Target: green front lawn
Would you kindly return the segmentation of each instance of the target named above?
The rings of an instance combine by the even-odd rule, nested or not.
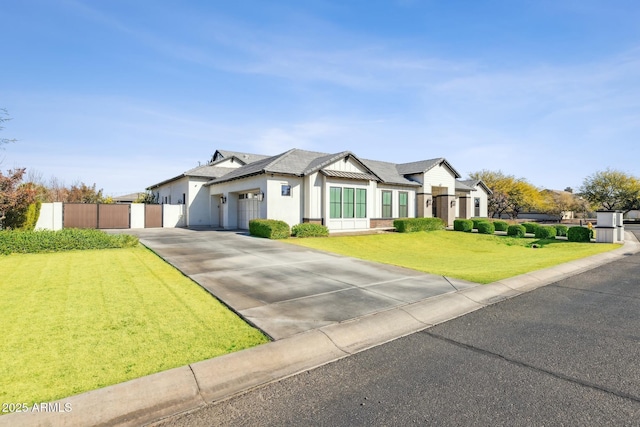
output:
[[[498,280],[541,269],[618,248],[616,244],[575,243],[562,240],[539,240],[527,238],[514,238],[503,236],[447,231],[407,233],[390,233],[370,235],[299,239],[289,239],[288,242],[307,247],[372,261],[400,266],[439,275],[462,279],[478,283],[490,283]],[[536,248],[529,247],[534,242],[542,247]]]
[[[77,251],[41,254],[16,254],[0,257],[0,321],[2,336],[0,343],[0,402],[31,403],[53,400],[254,346],[268,341],[262,333],[248,325],[204,290],[145,248],[139,246],[133,248]]]

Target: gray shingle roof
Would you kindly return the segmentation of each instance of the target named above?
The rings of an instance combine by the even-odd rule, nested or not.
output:
[[[457,181],[469,187],[473,190],[474,190],[476,186],[481,186],[486,190],[488,194],[492,194],[492,192],[482,180],[478,180],[471,179],[467,180],[461,180]]]
[[[387,162],[366,159],[362,159],[362,162],[378,176],[383,182],[388,183],[405,185],[416,186],[422,185],[405,177],[399,172],[396,164]]]
[[[464,181],[462,181],[456,180],[455,184],[455,188],[456,190],[467,191],[472,191],[474,190],[473,186],[469,185]]]
[[[399,171],[402,175],[406,175],[426,172],[436,166],[441,164],[445,164],[454,174],[456,178],[460,178],[461,176],[459,172],[444,158],[440,157],[442,158],[438,158],[407,163],[397,165]]]
[[[240,160],[244,163],[247,164],[270,157],[271,156],[256,154],[239,152],[226,150],[216,150],[216,154],[217,153],[221,154],[223,158],[228,159],[232,157],[235,157]]]

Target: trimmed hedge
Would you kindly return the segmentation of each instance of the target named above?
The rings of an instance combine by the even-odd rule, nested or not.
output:
[[[483,234],[494,234],[495,230],[495,228],[494,223],[487,221],[482,221],[478,222],[477,227],[478,233]]]
[[[512,225],[508,226],[507,233],[508,236],[516,237],[517,238],[521,238],[525,237],[526,230],[524,226],[523,225],[519,225],[515,224],[517,225]]]
[[[521,224],[523,226],[524,226],[527,233],[535,234],[536,229],[541,226],[539,224],[530,222],[526,222]]]
[[[266,219],[254,219],[249,221],[249,230],[250,234],[259,237],[274,239],[285,239],[290,237],[291,233],[289,226],[286,222],[280,220]]]
[[[440,230],[445,228],[445,224],[443,220],[439,218],[403,218],[394,220],[393,224],[397,232],[408,232],[431,231]]]
[[[567,235],[568,241],[575,242],[590,242],[591,234],[592,230],[587,228],[578,226],[568,228]]]
[[[293,236],[300,238],[313,237],[325,237],[329,235],[329,232],[327,227],[323,225],[319,224],[306,223],[302,223],[293,226],[291,230]]]
[[[539,239],[551,239],[555,238],[557,232],[555,227],[553,226],[540,226],[536,228],[535,233],[535,237]]]
[[[473,222],[472,220],[462,219],[455,219],[454,222],[453,227],[455,231],[470,232],[472,231],[473,227]]]
[[[0,231],[0,254],[7,255],[11,253],[31,253],[54,252],[73,250],[102,249],[112,248],[135,247],[138,243],[138,238],[134,236],[123,234],[111,235],[99,230],[87,229],[75,229],[71,228],[57,231],[42,230],[38,231],[26,231],[22,230]]]
[[[494,221],[493,223],[496,231],[507,231],[509,225],[507,222],[498,220],[499,221]]]
[[[555,226],[557,232],[557,236],[565,236],[567,235],[568,227],[564,225],[560,225],[554,225],[554,228]]]
[[[473,229],[477,229],[478,227],[478,223],[481,222],[488,221],[488,218],[471,218],[471,220],[473,223]]]

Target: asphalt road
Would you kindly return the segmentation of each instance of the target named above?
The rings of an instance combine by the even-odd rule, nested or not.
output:
[[[222,402],[155,424],[164,426],[261,425],[319,425],[342,426],[365,425],[568,425],[640,425],[640,253],[587,272],[420,332]]]

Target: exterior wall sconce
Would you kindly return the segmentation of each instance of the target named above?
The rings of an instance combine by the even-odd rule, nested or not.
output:
[[[450,204],[451,207],[455,207],[456,205],[456,201],[454,200],[452,200]]]
[[[431,199],[427,199],[426,202],[426,207],[429,207],[431,205],[432,201]]]
[[[226,204],[227,200],[227,197],[223,196],[221,196],[220,199],[220,203],[222,204]]]
[[[256,196],[257,196],[257,200],[261,202],[264,200],[264,194],[261,190],[260,192],[258,192]]]

